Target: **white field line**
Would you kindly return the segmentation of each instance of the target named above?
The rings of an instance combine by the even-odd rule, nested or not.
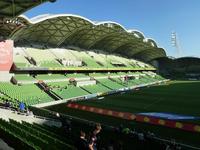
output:
[[[158,103],[164,100],[165,99],[161,98],[155,101],[150,104],[147,105],[143,108],[147,110],[149,107],[153,106]]]

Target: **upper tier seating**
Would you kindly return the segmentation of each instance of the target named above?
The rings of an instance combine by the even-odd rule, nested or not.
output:
[[[49,49],[50,52],[58,59],[73,60],[80,60],[80,59],[76,57],[78,56],[75,56],[72,52],[72,50],[59,48],[60,49],[56,48],[54,49]]]
[[[13,54],[13,59],[15,63],[16,66],[20,68],[28,67],[32,66],[31,65],[26,58],[26,54],[24,52],[21,48],[15,48]]]
[[[38,49],[40,50],[33,48],[28,48],[25,50],[36,62],[38,67],[59,67],[61,66],[56,60],[55,56],[48,51],[50,50],[42,50]]]
[[[96,59],[91,58],[86,52],[82,51],[78,52],[80,51],[71,51],[71,53],[79,58],[84,62],[86,63],[86,67],[95,67],[93,68],[103,67],[99,65],[95,60]]]
[[[143,63],[139,61],[122,57],[117,55],[111,54],[106,54],[103,52],[98,53],[90,51],[84,50],[75,50],[64,48],[50,48],[43,50],[45,49],[34,48],[30,48],[16,47],[18,48],[14,48],[14,61],[18,68],[35,67],[54,69],[57,69],[66,67],[71,69],[75,69],[80,67],[86,69],[105,69],[118,68],[131,69],[129,68],[136,69],[141,69],[154,68],[151,66]],[[30,61],[29,59],[34,59]]]
[[[95,60],[97,64],[98,63],[101,67],[108,67],[109,68],[114,67],[109,63],[111,62],[107,61],[106,56],[102,54],[98,54],[94,52],[90,51],[89,50],[88,54],[91,58]]]

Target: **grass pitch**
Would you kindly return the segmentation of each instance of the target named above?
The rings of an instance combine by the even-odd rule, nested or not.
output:
[[[140,91],[130,92],[125,94],[108,96],[101,100],[93,100],[80,102],[80,104],[82,104],[97,107],[105,108],[120,111],[136,113],[145,112],[165,112],[181,114],[186,115],[190,115],[200,117],[200,82],[198,82],[174,81],[164,85],[151,87],[139,90]]]

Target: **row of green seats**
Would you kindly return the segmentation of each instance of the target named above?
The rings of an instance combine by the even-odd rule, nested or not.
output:
[[[89,56],[90,55],[82,51],[81,52],[73,51],[72,52],[73,54],[77,56],[77,57],[82,59],[82,61],[84,61],[86,63],[87,67],[95,67],[93,68],[103,67],[99,65],[94,59]]]
[[[76,73],[72,74],[67,74],[65,75],[69,78],[88,78],[89,76],[85,74],[81,73]]]
[[[107,92],[111,90],[106,87],[100,84],[95,84],[97,85],[91,85],[83,86],[82,88],[86,90],[91,93],[94,93]]]
[[[38,125],[26,123],[24,122],[20,123],[10,119],[9,122],[6,121],[2,119],[0,119],[0,130],[5,132],[8,136],[9,135],[10,140],[18,139],[17,140],[21,141],[22,145],[12,145],[14,146],[18,146],[13,148],[15,148],[35,149],[35,150],[50,149],[55,150],[60,149],[64,149],[73,150],[76,149],[72,146],[72,142],[71,140],[61,136],[57,133],[53,132],[53,127],[49,127],[49,129],[52,128],[52,130],[48,130],[47,128],[42,125]]]
[[[63,74],[39,74],[35,77],[39,80],[49,80],[62,79],[66,79],[66,76]]]
[[[112,89],[117,89],[124,88],[124,86],[120,84],[109,79],[98,79],[99,82],[104,85]]]
[[[47,141],[48,145],[47,143],[48,146],[46,148],[49,146],[49,148],[54,149],[61,149],[72,148],[72,147],[59,139],[58,139],[54,136],[52,134],[48,134],[41,131],[32,127],[30,124],[26,123],[20,123],[13,120],[9,120],[11,121],[9,123],[22,129],[29,133],[31,133],[31,135],[38,137],[46,141]]]
[[[17,101],[22,101],[28,105],[31,105],[46,102],[48,102],[54,100],[45,93],[45,92],[40,89],[34,84],[29,84],[18,86],[20,85],[14,85],[10,83],[0,83],[0,92],[4,93],[4,94],[9,96],[10,97],[12,101],[16,102]]]
[[[77,87],[73,85],[68,85],[64,87],[59,87],[59,83],[58,81],[57,85],[56,87],[54,83],[54,87],[52,86],[50,86],[54,88],[51,90],[60,96],[64,99],[65,99],[81,96],[90,94],[79,87]]]
[[[28,74],[15,74],[14,78],[18,81],[31,81],[35,79],[30,75]]]

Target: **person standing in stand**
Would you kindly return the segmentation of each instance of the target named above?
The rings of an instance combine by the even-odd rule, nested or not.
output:
[[[100,123],[96,124],[94,131],[93,131],[91,136],[89,140],[89,150],[97,150],[97,146],[98,148],[97,143],[99,142],[97,136],[100,132],[101,130],[102,129],[100,124],[98,124]]]
[[[89,150],[89,145],[85,137],[86,136],[85,132],[81,131],[80,132],[80,136],[76,144],[76,146],[77,150]]]

